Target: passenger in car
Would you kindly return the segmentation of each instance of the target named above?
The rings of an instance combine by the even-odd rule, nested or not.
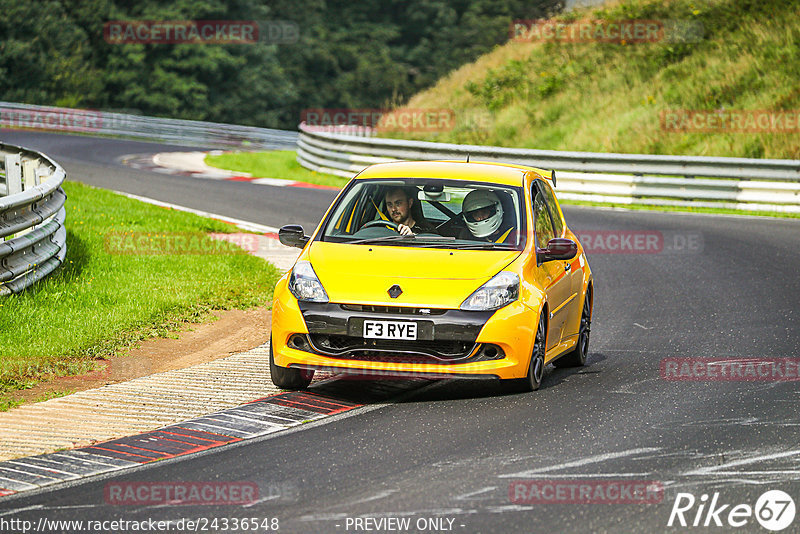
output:
[[[462,204],[462,216],[467,227],[460,232],[459,239],[477,239],[483,241],[498,243],[504,243],[513,237],[513,225],[503,226],[503,217],[504,213],[501,201],[493,191],[478,189],[467,194]]]
[[[407,235],[425,233],[435,233],[435,228],[427,221],[421,217],[416,221],[412,214],[412,208],[416,200],[410,196],[405,188],[398,186],[388,188],[384,198],[388,214],[391,220],[398,224],[398,231],[403,235]]]

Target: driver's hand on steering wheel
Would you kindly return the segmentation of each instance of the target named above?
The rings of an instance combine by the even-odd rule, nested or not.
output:
[[[398,224],[398,232],[402,235],[407,235],[405,236],[414,235],[410,227],[407,226],[403,224]]]

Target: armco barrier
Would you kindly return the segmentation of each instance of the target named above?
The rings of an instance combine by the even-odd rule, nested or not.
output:
[[[17,293],[48,275],[63,263],[66,253],[65,206],[66,196],[61,186],[65,178],[65,172],[63,168],[44,154],[12,145],[0,144],[0,162],[3,171],[0,189],[0,296]]]
[[[206,148],[229,148],[242,147],[257,149],[293,149],[297,140],[297,132],[199,121],[160,118],[129,114],[92,110],[51,107],[5,102],[0,102],[0,127],[11,128],[27,128],[63,132],[89,133],[97,135],[129,137]]]
[[[324,131],[301,124],[297,147],[297,160],[303,167],[350,178],[370,164],[398,160],[465,160],[515,163],[556,170],[558,197],[564,199],[614,203],[728,208],[728,209],[800,212],[800,161],[712,157],[700,157],[570,152],[451,144],[357,136]]]

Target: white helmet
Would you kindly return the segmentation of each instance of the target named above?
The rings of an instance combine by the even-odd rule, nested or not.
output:
[[[472,191],[466,195],[462,204],[462,215],[469,230],[476,237],[481,238],[489,236],[498,230],[503,219],[503,209],[499,199],[495,193],[488,190],[479,189]],[[487,209],[491,212],[485,217],[478,221],[475,217],[475,213]]]

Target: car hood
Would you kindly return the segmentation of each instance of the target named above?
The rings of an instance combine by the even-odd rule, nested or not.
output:
[[[314,242],[309,249],[305,259],[309,260],[332,302],[362,304],[442,308],[457,308],[476,289],[512,262],[521,252],[513,251],[431,249],[396,246],[355,245],[320,242]],[[387,292],[395,283],[403,290],[399,297],[391,298]]]

